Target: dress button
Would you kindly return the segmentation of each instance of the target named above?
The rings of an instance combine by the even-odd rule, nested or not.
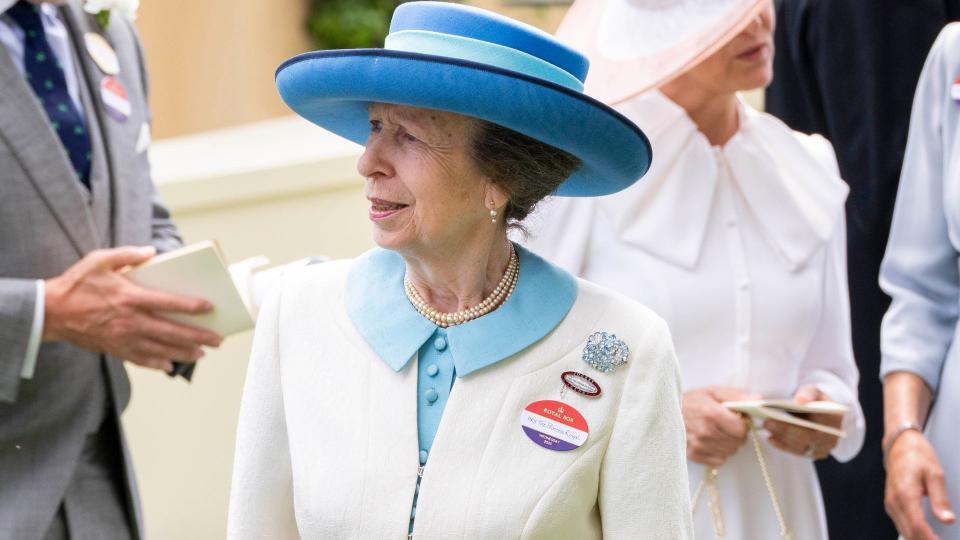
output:
[[[447,345],[447,340],[443,337],[441,336],[436,338],[434,342],[434,346],[438,351],[442,351],[446,349]]]
[[[419,461],[421,465],[425,465],[426,462],[428,457],[428,451],[423,449],[421,449],[419,453]]]
[[[750,283],[746,281],[742,281],[744,282],[739,283],[739,289],[745,291],[749,289],[750,285]]]
[[[432,404],[437,401],[439,396],[436,390],[430,387],[425,393],[425,397],[428,403]]]
[[[731,229],[736,227],[737,223],[735,219],[731,218],[726,221],[726,226]]]
[[[433,364],[431,364],[426,368],[426,372],[428,376],[433,377],[437,376],[439,369],[437,365]]]

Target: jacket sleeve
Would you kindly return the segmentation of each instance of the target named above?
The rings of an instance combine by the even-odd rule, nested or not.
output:
[[[229,510],[227,538],[232,539],[299,538],[294,512],[291,461],[286,426],[278,349],[278,325],[282,284],[273,290],[261,310],[255,334],[240,411]]]
[[[152,243],[159,253],[171,251],[182,246],[182,237],[171,218],[170,213],[157,194],[151,179],[151,207]],[[148,130],[152,125],[152,117],[147,100],[149,96],[149,81],[145,57],[139,36],[134,26],[124,20],[126,28],[130,34],[130,38],[136,50],[140,83],[144,100],[141,106],[145,112],[145,117]]]
[[[866,431],[865,420],[858,396],[859,371],[853,355],[849,298],[847,274],[846,233],[845,220],[841,214],[832,238],[826,247],[821,295],[821,312],[817,327],[800,367],[799,386],[812,385],[821,390],[833,401],[848,406],[849,410],[844,417],[842,427],[846,434],[830,454],[839,461],[845,462],[855,457],[862,447]]]
[[[36,279],[0,278],[0,403],[13,403],[16,399],[33,328],[37,293]]]
[[[662,320],[654,319],[645,339],[650,343],[631,355],[630,366],[617,417],[601,467],[599,501],[603,539],[630,539],[639,538],[680,540],[693,538],[692,519],[686,458],[686,441],[681,412],[681,391],[679,369],[668,328]]]
[[[944,60],[944,49],[956,47],[959,26],[952,25],[947,27],[935,43],[922,73],[914,101],[907,146],[889,241],[880,273],[881,288],[893,298],[881,327],[881,377],[896,371],[908,371],[919,375],[933,391],[937,391],[942,366],[952,342],[958,316],[958,254],[950,240],[945,210],[950,194],[944,192],[943,104],[948,101],[945,95],[952,83],[946,76],[948,68]]]

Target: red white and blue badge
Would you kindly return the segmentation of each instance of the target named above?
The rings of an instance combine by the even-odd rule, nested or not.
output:
[[[126,91],[123,86],[117,78],[112,76],[106,76],[101,80],[100,87],[101,99],[108,115],[120,122],[125,122],[130,116],[132,112],[132,107]]]
[[[541,400],[529,404],[521,413],[521,425],[524,432],[533,442],[546,449],[557,451],[569,451],[580,447],[588,440],[589,430],[586,420],[576,409],[560,401],[548,400]]]
[[[951,87],[950,94],[952,99],[956,101],[960,101],[960,77],[958,77],[953,83]]]

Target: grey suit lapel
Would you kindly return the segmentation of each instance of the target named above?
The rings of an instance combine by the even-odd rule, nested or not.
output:
[[[89,211],[83,186],[73,178],[74,172],[65,152],[59,151],[61,143],[30,87],[5,50],[0,50],[0,93],[4,97],[0,102],[0,135],[10,147],[14,155],[76,249],[81,256],[99,247],[95,226]]]
[[[130,138],[122,130],[122,126],[108,117],[99,93],[100,83],[104,75],[86,53],[84,36],[88,31],[102,34],[110,43],[110,35],[100,30],[92,16],[83,11],[79,2],[69,2],[59,9],[68,28],[73,47],[79,58],[78,75],[89,90],[93,107],[89,114],[95,114],[99,124],[112,196],[111,201],[112,234],[113,238],[109,243],[110,247],[117,244],[116,240],[122,237],[119,230],[122,224],[119,217],[124,215],[122,206],[123,202],[121,196],[124,191],[116,184],[130,178],[132,171],[128,170],[124,154],[118,147],[125,142],[125,138]]]

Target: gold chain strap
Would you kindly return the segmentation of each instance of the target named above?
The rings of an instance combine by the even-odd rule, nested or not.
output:
[[[723,540],[725,533],[725,527],[721,509],[718,482],[719,470],[715,467],[707,467],[704,478],[695,492],[692,503],[692,509],[695,514],[704,489],[710,490],[710,498],[708,505],[711,511],[713,520],[714,535],[717,540]],[[780,530],[780,535],[783,540],[791,540],[791,536],[784,517],[778,496],[768,469],[758,434],[758,429],[750,419],[746,418],[754,448]]]

